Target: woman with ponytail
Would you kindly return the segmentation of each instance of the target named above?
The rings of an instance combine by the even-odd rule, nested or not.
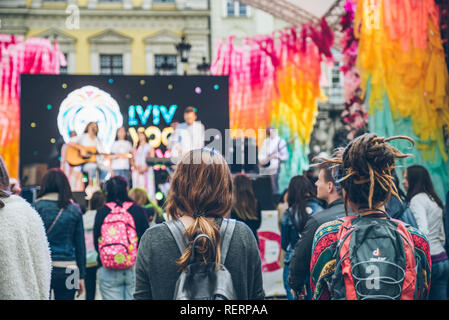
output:
[[[222,156],[212,150],[204,148],[188,152],[178,164],[172,179],[166,209],[169,219],[181,221],[185,229],[187,249],[181,253],[171,232],[166,224],[159,224],[147,230],[141,240],[136,265],[136,287],[134,298],[139,300],[146,299],[166,300],[173,299],[177,280],[186,267],[194,249],[195,255],[200,261],[211,262],[215,248],[215,264],[220,265],[220,227],[224,217],[228,215],[232,206],[232,181],[228,165]],[[249,300],[264,299],[264,294],[262,284],[261,261],[257,244],[252,232],[244,223],[236,222],[229,249],[224,265],[231,275],[237,299]],[[206,234],[212,241],[214,247],[204,238],[200,238],[192,249],[193,241],[198,234]]]
[[[0,156],[0,257],[0,300],[48,300],[50,292],[51,270],[51,262],[49,245],[45,233],[44,224],[38,213],[22,198],[11,193],[8,172],[2,159]]]

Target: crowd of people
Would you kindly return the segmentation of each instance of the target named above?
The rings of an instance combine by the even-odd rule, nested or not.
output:
[[[266,188],[271,197],[272,183],[268,181],[267,188],[253,185],[250,177],[244,174],[232,175],[224,157],[214,150],[202,147],[184,153],[171,179],[165,207],[160,208],[144,186],[129,188],[131,178],[117,166],[114,176],[106,181],[102,187],[88,195],[88,209],[84,212],[74,200],[68,177],[61,169],[50,169],[44,177],[36,201],[31,205],[12,190],[7,169],[0,157],[0,252],[4,258],[0,262],[0,299],[57,299],[72,300],[84,293],[87,300],[95,300],[97,284],[103,300],[179,299],[186,298],[256,300],[265,299],[257,229],[261,226],[261,211],[266,209]],[[309,172],[291,178],[288,188],[280,196],[278,207],[280,214],[281,246],[283,250],[284,284],[288,300],[365,299],[424,299],[447,300],[449,288],[449,260],[447,254],[446,218],[447,209],[434,190],[429,174],[423,166],[413,165],[401,172],[395,165],[395,159],[408,157],[389,144],[391,140],[405,137],[384,138],[368,133],[356,138],[332,157],[314,159],[316,178]],[[126,153],[130,146],[117,146],[117,153]],[[122,140],[124,133],[119,131],[117,135],[118,141]]]

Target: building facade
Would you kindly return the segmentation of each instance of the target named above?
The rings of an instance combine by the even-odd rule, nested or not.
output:
[[[161,73],[162,69],[167,74],[182,74],[185,66],[180,63],[175,46],[181,41],[181,36],[185,35],[187,42],[191,44],[190,58],[187,67],[187,74],[197,74],[196,66],[202,63],[202,56],[210,61],[211,53],[209,0],[7,0],[0,2],[0,33],[19,34],[27,37],[48,37],[57,40],[61,50],[67,58],[67,66],[61,69],[61,73],[82,74],[100,74],[151,75]]]
[[[289,26],[289,24],[281,20],[274,17],[270,14],[263,11],[236,1],[226,0],[211,0],[211,25],[212,45],[213,49],[212,56],[215,60],[216,49],[219,41],[235,35],[234,44],[242,44],[243,38],[264,34],[270,34],[275,31]]]

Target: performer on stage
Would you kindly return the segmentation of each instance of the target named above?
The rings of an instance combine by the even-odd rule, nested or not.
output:
[[[61,155],[60,168],[66,175],[69,181],[70,186],[72,191],[76,191],[76,192],[85,190],[82,181],[83,175],[81,166],[71,166],[67,161],[66,155],[67,149],[70,142],[63,145],[61,149]],[[71,142],[77,135],[76,131],[71,131],[69,135],[70,137]]]
[[[270,176],[273,188],[273,194],[279,194],[278,180],[280,169],[280,164],[288,160],[288,156],[287,143],[282,139],[278,136],[276,130],[270,127],[266,128],[266,138],[263,142],[259,150],[258,159],[259,159],[260,173],[262,175],[266,175]]]
[[[154,175],[153,168],[147,164],[146,159],[150,157],[154,159],[155,155],[154,149],[151,146],[147,141],[146,135],[143,129],[142,130],[138,129],[138,143],[134,150],[134,163],[132,175],[133,188],[137,187],[141,187],[147,190],[148,195],[151,199],[155,199],[155,180]]]
[[[84,133],[80,136],[74,137],[72,141],[69,142],[69,145],[79,150],[82,157],[89,157],[88,153],[83,147],[94,147],[99,154],[104,154],[104,150],[103,146],[101,142],[97,136],[98,132],[98,126],[96,122],[89,122],[86,127]],[[89,186],[93,186],[93,180],[96,176],[98,169],[99,173],[99,181],[97,183],[104,180],[108,173],[109,169],[102,164],[104,158],[100,155],[97,155],[96,158],[97,162],[88,162],[83,165],[83,171],[87,172],[89,181]]]
[[[184,118],[185,122],[181,123],[177,126],[172,138],[169,146],[174,157],[180,157],[184,154],[192,150],[197,149],[204,147],[205,133],[205,128],[203,124],[199,121],[197,121],[197,116],[195,107],[190,106],[185,109],[184,114]]]
[[[130,141],[126,140],[127,133],[125,127],[120,127],[117,131],[116,135],[116,139],[113,144],[111,148],[111,167],[114,176],[123,176],[127,181],[129,186],[131,181],[130,176],[130,169],[133,164],[132,154],[133,152],[133,147]]]

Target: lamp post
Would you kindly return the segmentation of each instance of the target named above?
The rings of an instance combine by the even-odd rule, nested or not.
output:
[[[200,74],[207,74],[209,72],[210,68],[210,64],[206,63],[206,57],[203,56],[202,59],[202,64],[197,65],[197,69]]]
[[[176,45],[176,49],[180,58],[180,60],[183,64],[184,62],[184,75],[187,75],[188,60],[191,47],[191,44],[187,43],[186,40],[185,35],[182,35],[181,40],[181,42]]]

